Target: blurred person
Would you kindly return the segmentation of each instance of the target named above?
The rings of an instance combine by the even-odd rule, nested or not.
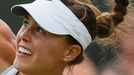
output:
[[[133,69],[134,63],[133,59],[134,57],[134,46],[133,44],[134,40],[133,36],[134,32],[134,24],[133,20],[134,14],[133,16],[134,10],[134,8],[131,7],[131,8],[132,9],[128,8],[128,13],[126,8],[129,2],[126,0],[115,0],[116,4],[116,7],[114,8],[114,12],[110,13],[104,13],[98,18],[99,20],[99,27],[100,31],[98,37],[99,37],[97,42],[102,50],[103,51],[98,51],[100,55],[102,57],[97,64],[98,64],[100,73],[102,75],[134,75],[134,67]],[[118,4],[122,4],[123,5],[118,5]],[[92,53],[91,51],[90,53]],[[100,38],[102,39],[99,39]]]
[[[134,32],[134,28],[133,24],[134,24],[132,16],[133,17],[134,17],[133,12],[134,14],[134,8],[131,9],[129,9],[128,13],[125,17],[123,22],[122,23],[117,26],[119,27],[115,30],[116,34],[116,38],[115,36],[116,40],[115,45],[111,46],[113,49],[113,51],[112,51],[114,55],[112,59],[109,60],[112,60],[108,62],[106,61],[104,62],[105,66],[100,67],[103,68],[102,73],[102,75],[109,75],[109,72],[114,73],[110,75],[134,75],[134,67],[133,69],[134,63],[133,65],[134,61],[133,62],[134,58],[133,60],[134,56],[134,46],[133,44],[134,40],[133,36]],[[108,64],[105,64],[106,63]]]

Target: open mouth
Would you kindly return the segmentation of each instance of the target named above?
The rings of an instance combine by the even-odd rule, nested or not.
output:
[[[29,50],[23,47],[19,47],[18,51],[19,53],[31,56],[32,54],[33,53]]]

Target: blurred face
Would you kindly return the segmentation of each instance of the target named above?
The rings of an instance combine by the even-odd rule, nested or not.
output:
[[[127,59],[133,59],[134,61],[134,34],[133,36],[134,32],[134,26],[130,26],[130,28],[125,28],[128,29],[124,32],[126,33],[121,33],[122,38],[121,36],[120,38],[120,42],[121,46],[122,54],[128,57]]]
[[[31,16],[27,16],[29,17],[25,17],[24,20],[22,28],[20,30],[17,35],[17,54],[15,59],[14,64],[21,72],[30,73],[34,73],[51,72],[53,71],[53,69],[60,67],[64,64],[65,64],[63,60],[64,59],[64,55],[66,51],[69,46],[69,45],[66,40],[66,36],[61,36],[50,33],[41,28],[34,20]]]
[[[121,40],[119,41],[121,45],[122,51],[125,56],[127,56],[127,59],[132,61],[130,62],[133,63],[134,63],[134,20],[133,22],[134,17],[133,19],[134,15],[133,12],[134,14],[134,9],[133,8],[129,8],[127,14],[124,19],[124,23],[129,26],[127,27],[129,28],[125,28],[123,33],[123,30],[122,33],[121,32],[119,36],[121,37],[119,39]]]
[[[121,36],[119,42],[120,42],[121,50],[120,56],[121,62],[123,65],[124,70],[125,68],[125,73],[127,73],[127,75],[134,75],[134,66],[133,68],[134,64],[134,26],[131,25],[130,28],[125,28],[129,30],[124,31],[126,32],[124,33],[123,33],[119,36]]]

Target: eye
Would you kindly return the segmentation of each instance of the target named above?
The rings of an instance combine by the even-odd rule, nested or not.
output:
[[[44,29],[40,27],[38,27],[37,26],[36,31],[40,33],[45,33]]]
[[[29,26],[28,21],[24,20],[23,22],[23,26],[26,28]]]

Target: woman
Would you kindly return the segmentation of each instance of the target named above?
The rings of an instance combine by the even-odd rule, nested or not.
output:
[[[134,8],[129,9],[128,7],[129,12],[128,10],[128,12],[124,19],[124,21],[120,24],[119,24],[115,30],[116,34],[115,39],[116,37],[115,45],[112,46],[113,50],[112,52],[116,54],[114,54],[115,56],[111,59],[110,60],[112,61],[106,62],[108,61],[102,62],[106,64],[104,67],[104,65],[100,68],[103,68],[102,73],[102,75],[108,75],[110,71],[112,74],[110,75],[134,75],[134,71],[133,64],[134,66],[133,62],[134,63],[133,59],[134,61],[133,57],[134,59],[134,46],[133,44],[134,40],[133,36],[134,32],[134,28],[133,24],[134,24],[133,20],[134,14],[133,16],[134,10]]]
[[[134,40],[133,36],[134,32],[134,28],[133,24],[134,24],[133,20],[134,14],[133,16],[134,10],[134,8],[128,9],[129,10],[128,13],[126,8],[128,5],[128,0],[116,0],[116,8],[115,8],[113,13],[112,14],[108,13],[104,13],[98,18],[99,20],[99,24],[98,29],[102,29],[106,31],[103,31],[104,35],[103,33],[102,35],[102,30],[99,30],[100,32],[98,36],[98,37],[102,39],[98,39],[97,42],[102,50],[100,53],[100,54],[102,57],[102,58],[98,64],[99,64],[100,74],[103,75],[134,75],[134,70],[133,66],[134,60],[133,62],[134,54],[134,46],[133,44]],[[127,12],[127,16],[126,14]],[[91,51],[90,53],[92,53]],[[108,32],[110,33],[107,33]]]
[[[17,35],[17,51],[15,60],[12,66],[5,71],[2,75],[62,75],[62,73],[65,67],[70,67],[75,64],[81,63],[83,59],[83,52],[90,43],[93,38],[95,37],[96,25],[96,20],[95,15],[91,9],[89,8],[87,4],[77,1],[72,1],[65,0],[61,2],[60,0],[37,0],[33,2],[33,3],[21,5],[17,5],[12,8],[12,11],[15,15],[24,16],[23,26],[20,30]]]
[[[9,27],[4,21],[0,20],[0,40],[1,38],[0,45],[0,74],[7,68],[12,65],[13,61],[15,57],[16,42],[16,40],[15,36]]]

